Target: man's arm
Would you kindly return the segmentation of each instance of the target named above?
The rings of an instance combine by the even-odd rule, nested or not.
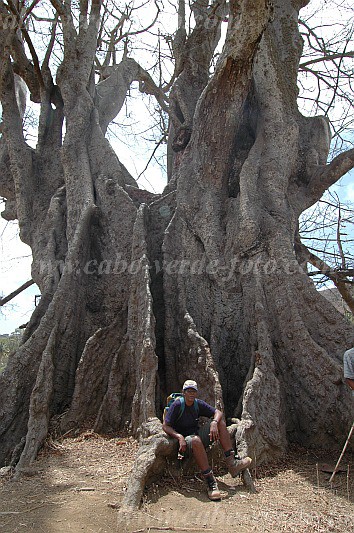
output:
[[[345,380],[348,386],[353,390],[354,390],[354,379],[346,378],[345,379]]]
[[[183,454],[186,450],[186,442],[184,437],[180,434],[175,431],[173,427],[165,423],[163,423],[162,427],[165,432],[167,435],[176,439],[179,441],[179,451]]]
[[[216,409],[211,422],[210,427],[210,440],[213,441],[218,441],[219,439],[219,434],[218,425],[220,421],[221,421],[223,417],[223,413],[220,410]]]
[[[213,417],[213,423],[214,421],[218,423],[222,420],[223,416],[223,414],[220,410],[216,409]]]

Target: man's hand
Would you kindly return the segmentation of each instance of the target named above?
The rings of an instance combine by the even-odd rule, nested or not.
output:
[[[180,434],[178,438],[179,444],[179,452],[183,454],[185,453],[187,447],[185,438],[181,435]]]
[[[216,420],[213,420],[210,425],[210,431],[209,436],[211,441],[218,441],[219,439],[219,437],[218,424]]]
[[[172,427],[165,423],[163,423],[162,427],[165,432],[168,436],[172,437],[178,440],[179,444],[179,453],[183,454],[186,450],[187,446],[185,438],[180,434],[175,431]]]

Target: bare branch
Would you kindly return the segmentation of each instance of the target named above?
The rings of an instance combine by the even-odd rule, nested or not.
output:
[[[39,84],[42,87],[44,87],[44,82],[41,71],[37,54],[36,53],[34,46],[26,29],[22,28],[21,30],[29,49],[33,60],[34,68],[35,71],[37,75]]]
[[[45,57],[43,61],[42,68],[49,68],[49,61],[53,48],[55,41],[56,33],[56,29],[59,15],[56,15],[53,25],[52,24],[51,36],[46,52]]]
[[[354,56],[354,51],[349,52],[330,54],[326,56],[312,59],[303,63],[300,63],[299,68],[303,69],[309,65],[311,65],[325,61],[332,61],[336,59],[341,59],[346,57],[349,58],[353,58]]]
[[[51,3],[60,16],[63,16],[65,12],[64,5],[61,1],[62,0],[50,0],[51,2]]]
[[[30,6],[26,9],[26,11],[23,16],[22,18],[22,22],[24,23],[29,15],[33,10],[37,4],[38,4],[40,0],[33,0],[33,1]]]
[[[14,298],[19,294],[25,290],[29,287],[34,284],[34,281],[32,279],[26,282],[17,289],[5,297],[0,299],[0,306],[2,306],[4,305]]]
[[[342,269],[346,268],[346,261],[341,240],[341,209],[340,202],[337,203],[339,203],[338,210],[337,231],[336,233],[337,243],[341,259],[341,267]]]
[[[52,5],[59,15],[62,22],[64,40],[66,43],[68,51],[73,49],[74,44],[75,46],[77,33],[74,26],[73,21],[72,14],[70,10],[70,1],[64,1],[64,3],[60,0],[50,0]]]
[[[38,57],[30,37],[26,28],[22,23],[20,14],[15,6],[12,1],[13,0],[8,0],[8,5],[11,11],[16,18],[20,28],[22,34],[30,51],[34,65],[34,69],[36,73],[40,87],[44,87],[44,83],[39,63]]]
[[[346,276],[353,277],[354,275],[354,269],[332,270],[334,269],[327,271],[326,270],[326,274],[335,276],[341,275],[339,276]],[[312,271],[307,274],[312,277],[313,276],[321,275],[325,274],[323,271]],[[343,282],[352,285],[354,284],[354,281],[347,279],[343,279]]]
[[[128,18],[127,14],[124,13],[119,20],[117,24],[111,32],[110,36],[110,40],[107,51],[106,56],[102,65],[102,68],[109,66],[112,57],[115,49],[115,45],[117,33],[124,23]]]
[[[318,169],[314,174],[310,184],[310,190],[312,195],[314,194],[318,197],[320,197],[322,193],[335,183],[343,176],[354,167],[354,149],[352,149],[342,153],[335,158],[327,165]]]
[[[91,8],[89,18],[89,25],[88,25],[86,38],[87,48],[90,49],[91,53],[92,58],[90,59],[91,63],[94,58],[96,52],[97,42],[97,36],[99,28],[99,23],[100,11],[102,3],[102,0],[91,0]]]
[[[20,76],[26,83],[31,93],[31,99],[35,102],[40,102],[40,91],[39,80],[34,69],[33,65],[29,60],[26,55],[23,42],[18,35],[17,31],[10,33],[11,43],[11,54],[14,61],[13,68],[14,72]],[[0,2],[0,15],[5,18],[8,16],[9,12],[5,6],[4,2]]]
[[[156,145],[145,167],[142,171],[137,178],[137,182],[138,181],[140,177],[144,174],[153,158],[160,145],[166,140],[165,137],[162,137]]]
[[[297,249],[301,254],[302,257],[305,257],[308,262],[317,268],[320,273],[324,275],[333,282],[336,287],[341,295],[343,299],[347,304],[353,314],[354,314],[354,296],[351,291],[347,285],[348,281],[347,276],[349,274],[344,274],[340,271],[333,271],[333,269],[316,255],[309,251],[307,247],[302,244],[298,239],[296,245]],[[348,272],[352,272],[352,269],[347,271]]]
[[[86,20],[88,13],[88,0],[80,0],[80,23],[81,25],[83,20],[87,21]]]
[[[351,60],[354,56],[354,51],[350,49],[352,45],[354,28],[352,24],[345,22],[329,25],[327,32],[325,25],[321,24],[316,27],[311,27],[309,21],[300,20],[299,23],[303,30],[302,35],[305,41],[305,52],[299,67],[299,84],[304,89],[299,99],[304,101],[305,108],[308,112],[306,101],[311,101],[314,105],[311,113],[322,113],[330,118],[330,122],[336,138],[336,145],[345,145],[347,139],[342,136],[342,125],[346,122],[347,126],[353,123],[353,92],[351,86],[352,73]],[[342,116],[338,119],[338,109],[342,109]],[[314,96],[308,94],[312,92]]]

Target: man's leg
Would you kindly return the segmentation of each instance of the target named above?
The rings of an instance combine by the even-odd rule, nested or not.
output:
[[[202,472],[210,468],[205,448],[199,436],[195,435],[192,438],[192,449],[194,457],[199,467]]]
[[[192,450],[195,459],[208,485],[208,497],[212,500],[219,500],[221,496],[217,483],[209,464],[205,448],[203,443],[199,436],[195,435],[191,439]]]
[[[232,445],[230,435],[227,429],[225,421],[222,419],[218,424],[219,437],[220,443],[225,453],[226,452],[232,449]]]
[[[228,470],[232,477],[235,477],[245,469],[250,467],[252,460],[249,456],[242,459],[236,460],[234,456],[234,451],[232,447],[231,439],[224,420],[222,419],[218,424],[219,437],[220,443],[224,451],[225,458]]]

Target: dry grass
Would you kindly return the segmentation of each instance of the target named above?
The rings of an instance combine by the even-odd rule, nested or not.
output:
[[[262,532],[336,532],[344,533],[353,531],[353,509],[354,477],[350,470],[336,475],[332,488],[328,482],[331,473],[321,472],[321,465],[325,463],[335,464],[339,452],[315,455],[305,450],[295,449],[281,461],[259,467],[253,473],[258,490],[258,494],[249,494],[238,477],[234,480],[220,470],[218,478],[223,497],[220,502],[211,502],[207,499],[204,482],[199,476],[184,476],[183,472],[163,478],[159,483],[151,486],[145,493],[142,509],[127,516],[111,507],[112,503],[121,503],[138,444],[129,437],[104,438],[89,431],[75,438],[67,438],[61,441],[49,441],[31,471],[20,482],[11,482],[6,477],[1,479],[0,520],[0,532],[11,533],[19,531],[56,533],[60,531],[107,533],[113,531],[121,533],[160,531],[209,531],[224,533]],[[352,465],[352,456],[346,453],[342,465]]]

